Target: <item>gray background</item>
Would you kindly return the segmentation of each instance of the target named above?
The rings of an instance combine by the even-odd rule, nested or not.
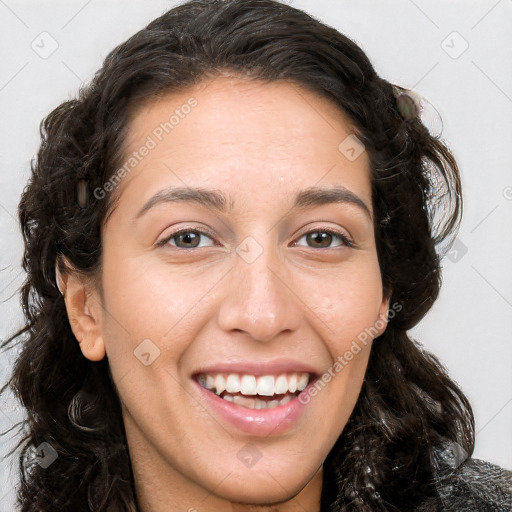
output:
[[[305,10],[353,38],[361,45],[383,77],[419,92],[434,105],[442,117],[442,125],[435,113],[427,118],[433,129],[440,132],[453,150],[461,168],[465,199],[465,212],[460,234],[452,250],[444,260],[444,284],[440,298],[431,312],[412,334],[441,359],[471,400],[475,410],[477,437],[475,456],[512,469],[512,349],[511,336],[512,288],[511,243],[512,207],[512,157],[510,153],[512,108],[512,0],[451,1],[439,0],[358,0],[287,0],[292,5]],[[0,338],[4,338],[23,323],[17,293],[24,277],[20,268],[22,245],[16,219],[17,202],[29,173],[29,164],[38,147],[38,127],[40,120],[62,101],[74,97],[82,82],[89,80],[109,51],[177,1],[65,0],[42,3],[22,0],[0,0],[0,232]],[[15,468],[14,462],[0,463],[0,512],[11,511]],[[8,428],[22,414],[12,400],[2,398],[0,404],[0,429]],[[0,354],[0,370],[3,384],[15,353]],[[3,437],[0,457],[11,444]]]

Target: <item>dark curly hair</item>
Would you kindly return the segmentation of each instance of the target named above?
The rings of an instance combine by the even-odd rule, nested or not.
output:
[[[64,257],[80,274],[95,277],[101,273],[102,242],[101,229],[116,201],[112,194],[100,200],[90,192],[108,181],[123,160],[122,145],[133,109],[158,94],[182,90],[225,72],[248,79],[267,81],[284,80],[329,99],[349,116],[370,157],[376,244],[384,289],[401,306],[373,347],[359,399],[348,423],[324,463],[322,511],[382,511],[413,510],[423,499],[436,495],[434,451],[451,441],[471,456],[474,443],[474,421],[470,405],[458,386],[448,377],[440,362],[406,334],[426,314],[438,296],[441,280],[439,247],[452,239],[460,223],[462,209],[459,170],[449,149],[423,125],[418,105],[407,91],[379,77],[363,51],[353,41],[302,11],[273,0],[192,0],[163,14],[110,53],[90,84],[80,90],[78,98],[61,104],[41,124],[42,142],[18,209],[25,245],[23,267],[28,275],[21,291],[26,326],[3,343],[4,348],[18,342],[22,348],[8,384],[26,410],[19,460],[21,479],[18,496],[21,511],[138,511],[120,405],[106,358],[95,362],[84,358],[70,327],[63,298],[56,285],[55,265]],[[59,454],[49,472],[26,459],[31,448],[47,441]]]

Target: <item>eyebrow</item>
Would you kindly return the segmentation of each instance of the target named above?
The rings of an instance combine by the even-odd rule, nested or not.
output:
[[[346,188],[341,186],[335,186],[333,187],[310,187],[299,192],[296,197],[292,209],[300,209],[332,203],[351,204],[356,206],[365,212],[370,219],[372,219],[371,211],[364,201],[354,193]]]
[[[227,197],[223,192],[211,189],[183,187],[176,187],[160,191],[149,199],[144,205],[135,218],[139,218],[155,205],[163,203],[186,202],[195,203],[223,213],[228,212],[228,203],[230,211],[233,205],[233,201],[228,201]]]
[[[179,187],[175,187],[160,191],[149,199],[137,214],[137,219],[144,215],[147,211],[159,204],[164,203],[186,202],[198,204],[219,212],[224,213],[231,211],[234,205],[234,201],[221,191],[203,188]],[[340,186],[332,187],[310,187],[301,191],[296,195],[294,203],[291,210],[308,208],[321,205],[334,203],[349,204],[355,205],[365,212],[371,220],[372,216],[370,209],[362,199],[352,192],[344,187]]]

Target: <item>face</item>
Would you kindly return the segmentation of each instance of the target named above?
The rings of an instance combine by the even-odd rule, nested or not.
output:
[[[148,502],[179,496],[185,507],[199,506],[198,496],[207,503],[269,503],[286,501],[321,484],[321,465],[345,426],[360,391],[371,347],[371,339],[362,343],[362,332],[383,333],[388,305],[383,292],[374,238],[369,160],[365,152],[350,151],[352,128],[346,117],[327,100],[287,82],[265,83],[221,77],[141,106],[131,118],[125,148],[127,163],[135,151],[139,156],[126,169],[114,193],[118,196],[116,207],[103,228],[102,293],[91,293],[88,312],[92,315],[90,342],[81,344],[85,356],[97,360],[105,349],[120,400],[137,487]],[[166,483],[163,489],[149,491],[149,482]]]

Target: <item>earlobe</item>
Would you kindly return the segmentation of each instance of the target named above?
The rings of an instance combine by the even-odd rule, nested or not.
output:
[[[101,325],[101,304],[99,298],[92,288],[83,277],[71,270],[61,273],[56,270],[56,282],[59,289],[63,295],[66,306],[67,313],[71,328],[80,345],[83,355],[88,359],[92,361],[101,361],[105,356],[105,349]],[[68,270],[70,268],[69,264],[65,264]]]

